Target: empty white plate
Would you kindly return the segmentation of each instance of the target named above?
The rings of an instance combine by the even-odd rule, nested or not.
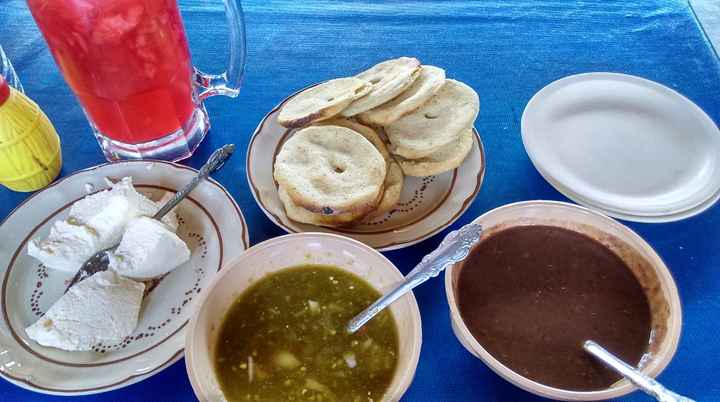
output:
[[[541,90],[530,100],[523,114],[521,125],[524,146],[535,167],[561,193],[582,204],[622,219],[659,222],[682,219],[707,209],[715,202],[720,191],[720,132],[715,124],[697,105],[673,90],[657,83],[634,76],[611,73],[589,73],[566,77],[552,83]]]

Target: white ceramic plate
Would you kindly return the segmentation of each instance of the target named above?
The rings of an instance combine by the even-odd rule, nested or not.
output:
[[[653,222],[679,220],[698,213],[712,206],[720,194],[720,131],[711,119],[696,105],[678,93],[657,83],[633,76],[611,73],[590,73],[571,76],[554,82],[539,91],[529,102],[523,114],[521,126],[524,146],[536,169],[559,191],[579,203],[623,219]]]
[[[190,261],[150,286],[151,290],[144,299],[138,327],[130,337],[115,345],[97,345],[92,352],[69,352],[40,346],[26,336],[24,329],[35,321],[60,297],[71,274],[48,269],[26,254],[26,245],[31,238],[46,236],[54,221],[66,217],[72,203],[85,196],[89,187],[92,192],[106,188],[105,177],[116,180],[131,175],[138,190],[156,201],[167,191],[176,191],[189,181],[197,171],[188,167],[167,162],[129,161],[102,165],[75,173],[32,195],[0,224],[0,274],[3,278],[2,289],[2,317],[0,321],[0,376],[20,386],[38,392],[53,394],[85,394],[102,392],[132,384],[158,372],[183,357],[186,326],[196,297],[225,262],[231,260],[248,247],[248,231],[241,210],[225,189],[213,179],[204,181],[177,208],[180,225],[177,234],[187,243],[192,252]]]
[[[559,183],[554,181],[540,170],[540,174],[552,185],[570,199],[580,204],[608,215],[622,220],[649,223],[659,223],[676,221],[688,218],[696,215],[712,207],[720,198],[720,190],[706,201],[695,207],[678,213],[656,216],[645,216],[606,210],[592,205],[586,200],[580,197],[571,190],[564,187]]]
[[[346,228],[329,228],[300,223],[290,220],[286,214],[277,192],[277,186],[273,176],[273,164],[280,147],[293,131],[280,126],[276,118],[281,107],[292,95],[276,106],[260,123],[251,138],[247,154],[246,169],[249,186],[257,203],[270,220],[289,233],[312,232],[323,232],[340,234],[353,238],[379,250],[391,250],[406,247],[419,242],[439,232],[454,222],[466,211],[477,195],[483,180],[485,168],[485,159],[483,147],[478,134],[474,129],[474,146],[462,165],[455,170],[438,175],[420,178],[406,176],[400,202],[396,208],[377,220]]]

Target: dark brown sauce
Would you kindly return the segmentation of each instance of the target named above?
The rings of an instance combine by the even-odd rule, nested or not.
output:
[[[517,226],[500,231],[481,241],[472,251],[459,274],[457,288],[460,313],[471,333],[487,351],[507,367],[532,380],[556,388],[588,391],[606,388],[621,378],[597,362],[582,349],[583,340],[592,339],[628,363],[636,365],[646,351],[650,337],[651,319],[648,301],[639,283],[625,263],[609,249],[597,241],[577,232],[552,226]]]

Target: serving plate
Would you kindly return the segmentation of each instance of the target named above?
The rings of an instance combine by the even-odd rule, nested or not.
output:
[[[176,192],[196,174],[196,170],[182,165],[159,161],[126,161],[97,166],[77,172],[34,194],[13,211],[0,225],[0,274],[2,278],[2,316],[0,320],[0,376],[22,387],[42,393],[68,395],[98,393],[122,387],[143,380],[175,362],[183,356],[186,326],[198,295],[224,263],[234,258],[248,247],[248,232],[245,220],[238,206],[226,190],[213,179],[204,180],[177,208],[179,224],[178,234],[188,245],[191,251],[191,259],[161,279],[149,283],[142,307],[138,326],[133,334],[118,344],[98,344],[89,352],[69,352],[41,346],[27,337],[24,329],[38,319],[62,294],[72,274],[49,269],[27,255],[26,249],[28,240],[47,235],[53,222],[66,217],[72,204],[86,195],[107,188],[105,179],[118,180],[125,176],[132,176],[137,190],[155,201],[168,191]]]
[[[544,178],[559,191],[576,202],[618,218],[647,222],[662,222],[682,219],[699,213],[713,205],[720,195],[720,131],[713,121],[694,103],[670,88],[639,77],[613,73],[590,73],[571,76],[555,81],[538,92],[529,102],[523,114],[521,125],[523,143],[532,162]]]
[[[468,208],[479,192],[485,172],[485,158],[483,146],[478,133],[474,128],[473,147],[463,164],[452,171],[435,176],[421,177],[412,177],[406,176],[400,201],[396,208],[375,220],[350,227],[336,228],[323,227],[295,222],[288,218],[278,195],[276,183],[273,176],[273,164],[282,144],[293,134],[295,130],[285,128],[277,122],[277,116],[282,105],[302,90],[284,100],[262,119],[251,138],[247,153],[246,168],[248,183],[253,196],[260,207],[271,221],[289,233],[312,232],[322,232],[338,234],[353,238],[379,250],[390,250],[403,248],[417,243],[439,232],[457,220]]]
[[[631,213],[626,213],[614,211],[609,211],[593,205],[590,201],[584,199],[575,193],[570,189],[565,187],[560,183],[556,181],[550,176],[539,170],[539,173],[552,185],[567,197],[573,201],[589,208],[621,220],[648,223],[659,223],[677,221],[692,217],[699,214],[712,207],[720,198],[720,189],[712,196],[707,200],[700,204],[692,208],[680,212],[655,216],[635,215]]]

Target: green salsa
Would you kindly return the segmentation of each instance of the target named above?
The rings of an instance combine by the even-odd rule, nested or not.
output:
[[[264,277],[244,292],[235,302],[226,315],[221,326],[215,353],[215,369],[223,392],[228,401],[323,401],[376,402],[381,400],[392,379],[397,364],[398,348],[397,328],[392,316],[386,309],[353,335],[346,332],[344,325],[381,295],[365,281],[357,276],[332,266],[306,265],[281,270]]]

